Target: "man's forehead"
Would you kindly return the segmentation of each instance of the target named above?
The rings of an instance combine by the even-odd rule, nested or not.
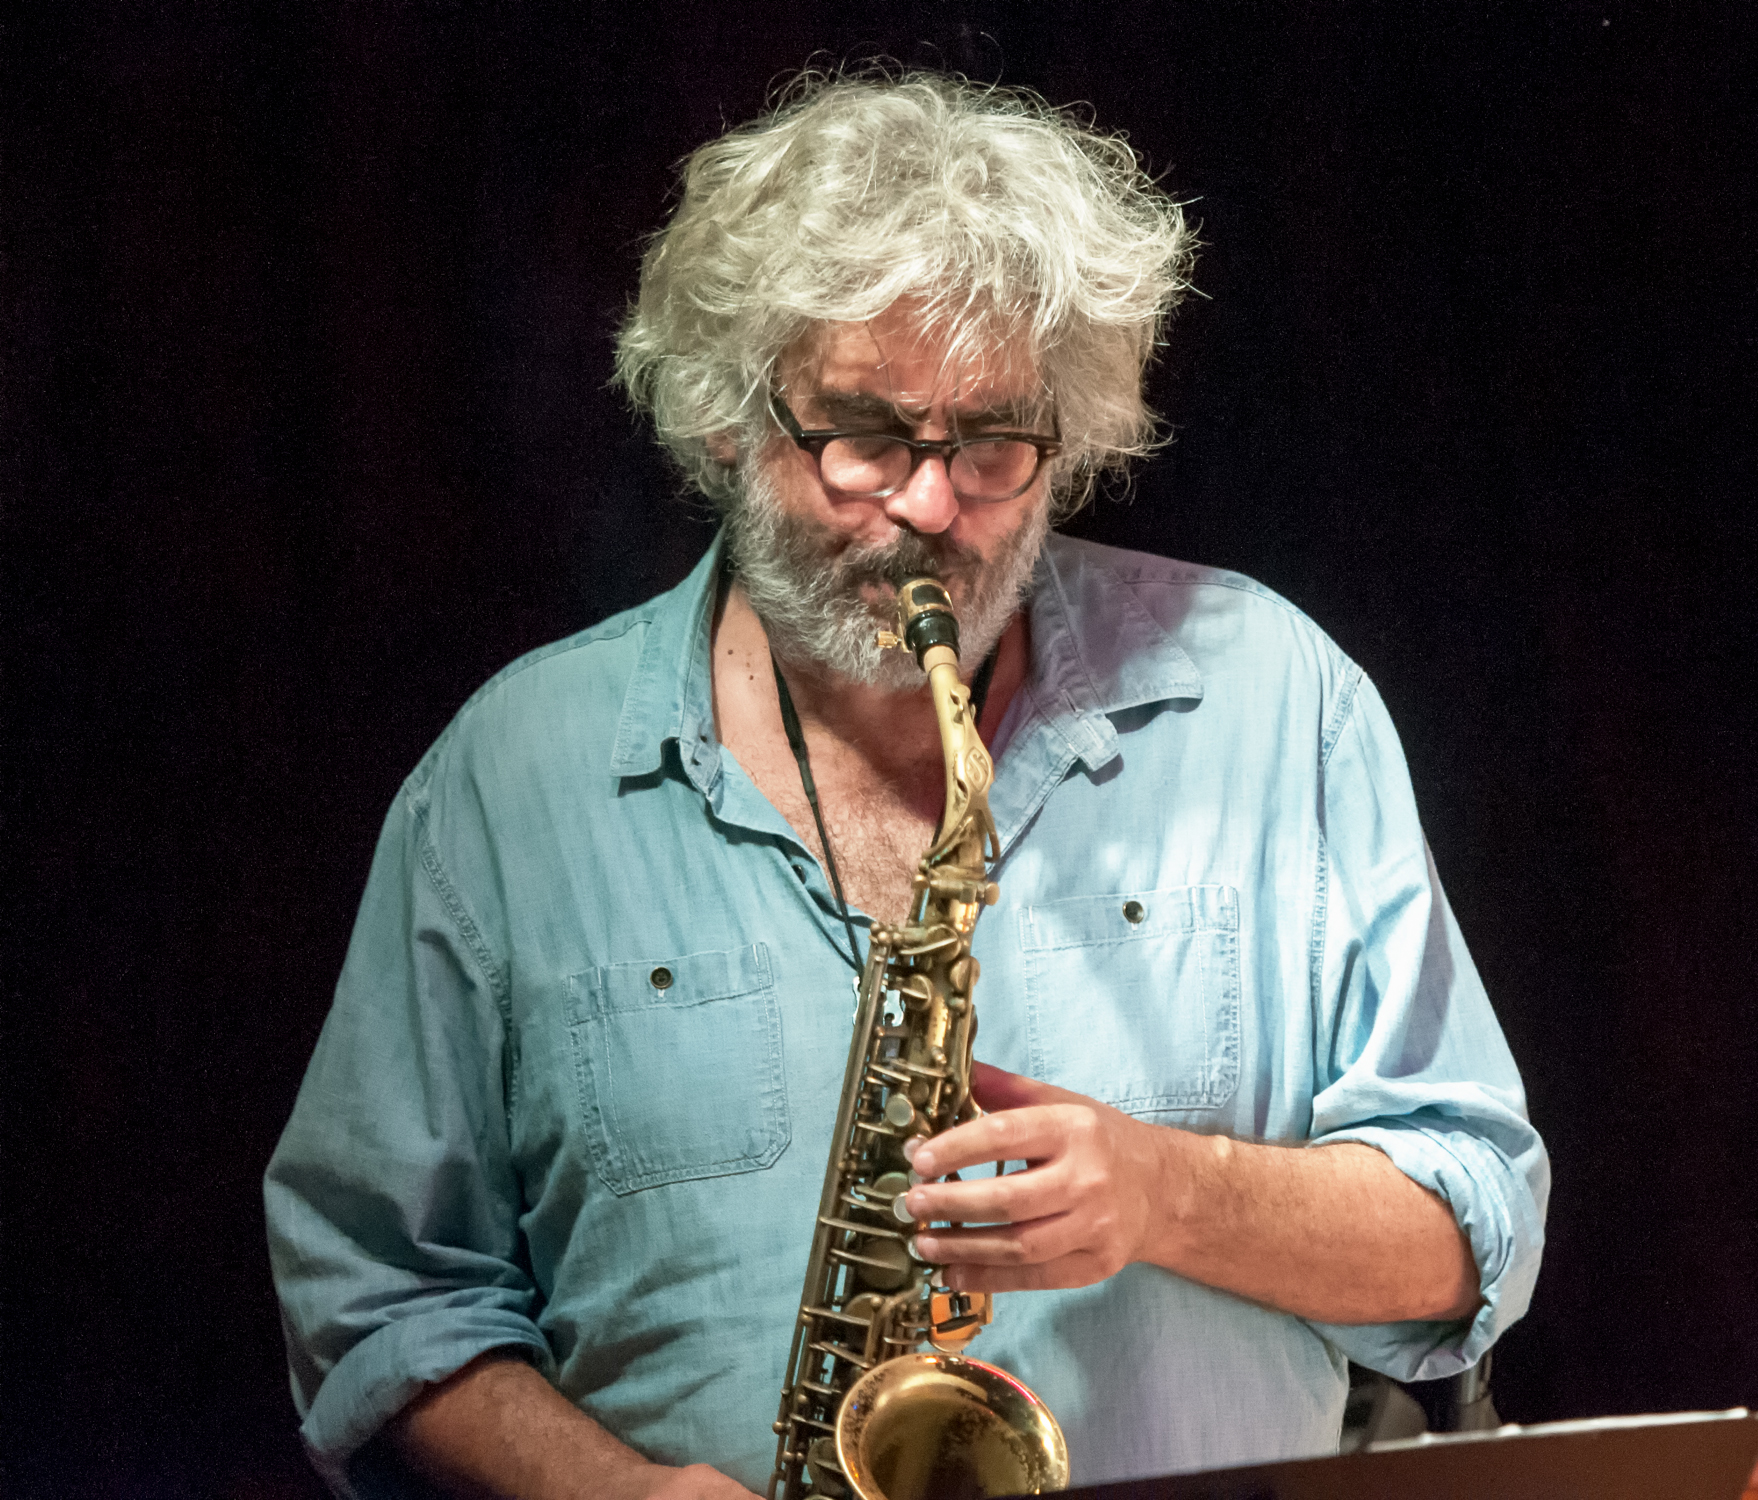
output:
[[[927,322],[902,303],[869,321],[820,323],[782,355],[779,372],[788,388],[871,394],[906,412],[943,403],[965,407],[1034,406],[1045,398],[1037,365],[1022,340],[1000,338],[980,328],[953,330]]]

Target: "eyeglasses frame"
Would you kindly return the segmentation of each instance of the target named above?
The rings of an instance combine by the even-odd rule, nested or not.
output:
[[[822,484],[822,451],[833,440],[859,438],[883,438],[906,446],[912,453],[911,467],[902,481],[886,490],[861,493],[837,490],[853,499],[882,500],[908,487],[924,459],[935,455],[943,460],[951,483],[951,464],[954,454],[973,444],[1009,441],[1030,443],[1038,453],[1037,463],[1028,478],[1015,490],[1005,495],[990,497],[967,497],[959,494],[955,485],[954,496],[964,503],[984,505],[1002,503],[1022,495],[1036,481],[1046,461],[1061,452],[1059,425],[1053,415],[1054,436],[1010,431],[987,431],[969,439],[958,437],[934,440],[911,438],[894,433],[863,429],[804,430],[778,391],[770,391],[770,409],[785,434],[817,463]]]

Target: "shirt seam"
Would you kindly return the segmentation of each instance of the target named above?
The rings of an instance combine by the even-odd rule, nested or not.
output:
[[[411,809],[418,835],[418,856],[429,882],[452,921],[457,934],[488,985],[501,1023],[503,1038],[503,1093],[509,1140],[519,1085],[518,1052],[512,1020],[510,989],[506,976],[446,872],[430,833],[426,809],[411,799]]]
[[[1318,1065],[1317,1042],[1325,1040],[1325,1059],[1330,1058],[1330,1042],[1321,1023],[1324,1013],[1323,974],[1328,935],[1329,868],[1327,826],[1329,760],[1352,713],[1363,674],[1361,667],[1345,657],[1346,668],[1338,701],[1321,736],[1317,768],[1317,808],[1313,884],[1312,925],[1309,943],[1309,1003],[1315,1042],[1314,1064]]]
[[[1328,761],[1352,714],[1363,672],[1359,665],[1346,659],[1347,665],[1337,703],[1321,739],[1320,756],[1321,773],[1328,765]]]
[[[562,639],[532,650],[493,674],[466,699],[410,777],[410,787],[423,787],[431,781],[445,747],[460,731],[461,727],[493,695],[529,670],[572,652],[619,640],[639,627],[652,623],[650,610],[643,606]]]

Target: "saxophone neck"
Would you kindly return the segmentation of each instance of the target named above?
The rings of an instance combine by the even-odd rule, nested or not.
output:
[[[960,862],[982,867],[995,838],[987,798],[993,775],[993,763],[978,733],[969,689],[958,679],[955,663],[936,667],[930,679],[941,742],[945,775],[945,802],[931,857],[940,857],[947,846],[962,839],[975,846]]]
[[[928,679],[943,755],[946,789],[941,822],[925,861],[940,861],[952,845],[975,839],[974,856],[959,860],[982,867],[985,851],[993,847],[994,835],[986,798],[993,774],[992,762],[979,736],[969,690],[959,678],[959,629],[948,592],[936,579],[919,578],[906,581],[897,592],[897,633],[883,633],[881,642],[911,650]]]

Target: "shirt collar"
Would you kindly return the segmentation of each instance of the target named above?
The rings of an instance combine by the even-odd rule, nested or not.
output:
[[[675,740],[690,778],[704,787],[718,769],[718,749],[713,730],[711,670],[711,633],[724,551],[723,530],[684,581],[641,608],[648,621],[636,665],[625,694],[609,765],[617,775],[647,775],[661,769],[665,742]]]
[[[1037,565],[1030,604],[1033,660],[1027,687],[1077,758],[1094,771],[1117,754],[1117,737],[1108,714],[1172,699],[1200,700],[1204,686],[1195,664],[1140,602],[1131,586],[1105,561],[1104,549],[1051,534]],[[718,749],[713,730],[710,639],[724,552],[723,532],[682,583],[643,606],[647,624],[639,656],[625,695],[609,768],[618,775],[647,775],[661,768],[664,743],[676,740],[686,773],[704,789],[718,772]]]
[[[1053,728],[1091,772],[1106,764],[1118,754],[1117,735],[1109,714],[1170,700],[1201,700],[1204,688],[1199,670],[1167,630],[1148,612],[1129,583],[1106,561],[1106,549],[1053,534],[1048,538],[1034,578],[1031,612],[1033,664],[1028,687]]]

